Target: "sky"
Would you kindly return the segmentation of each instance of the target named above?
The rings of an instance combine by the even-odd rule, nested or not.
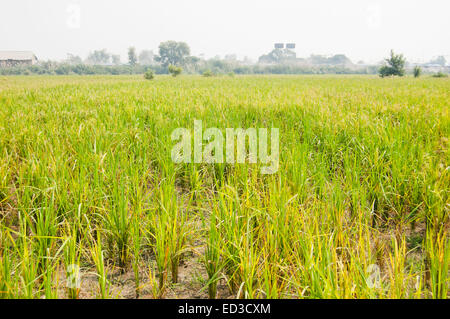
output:
[[[276,42],[292,42],[297,44],[297,57],[307,57],[311,54],[345,54],[354,61],[378,62],[388,55],[390,49],[405,55],[410,62],[423,62],[442,54],[450,61],[450,1],[445,0],[282,0],[85,0],[3,0],[0,9],[0,50],[31,50],[42,60],[52,59],[61,60],[71,53],[85,58],[90,51],[106,48],[110,53],[121,54],[122,61],[126,62],[127,48],[133,45],[138,51],[149,49],[156,52],[160,42],[168,40],[185,41],[190,45],[192,54],[213,57],[217,55],[236,54],[239,58],[248,57],[253,60],[270,51]]]

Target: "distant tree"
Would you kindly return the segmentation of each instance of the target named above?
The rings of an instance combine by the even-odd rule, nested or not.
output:
[[[308,58],[308,62],[311,64],[317,65],[324,64],[328,64],[328,60],[326,56],[321,55],[317,55],[313,54]]]
[[[199,58],[195,56],[187,56],[184,60],[184,64],[187,64],[194,65],[200,62],[200,58]]]
[[[275,63],[280,63],[283,58],[283,51],[280,49],[275,49],[265,55],[260,56],[258,60],[260,64],[261,63],[270,63],[268,64]]]
[[[67,55],[67,59],[66,60],[67,64],[73,65],[82,64],[82,60],[81,57],[68,53]]]
[[[153,51],[147,50],[143,50],[139,55],[139,64],[144,65],[149,65],[153,64],[154,56]]]
[[[413,70],[414,77],[416,78],[420,77],[420,76],[422,72],[421,68],[419,66],[415,66]]]
[[[287,49],[275,49],[265,55],[260,56],[258,60],[259,63],[264,63],[273,64],[292,61],[292,60],[296,58],[296,54],[294,51]]]
[[[400,54],[396,55],[393,50],[391,50],[390,57],[390,58],[385,59],[387,65],[382,66],[379,70],[379,74],[381,77],[392,76],[402,76],[406,73],[404,68],[406,60],[403,56],[404,55]]]
[[[183,69],[180,67],[179,67],[171,64],[168,66],[168,70],[170,74],[174,77],[179,76],[177,75],[181,74]]]
[[[443,66],[447,65],[446,64],[446,60],[444,56],[439,56],[435,59],[430,61],[431,64],[435,64]]]
[[[226,55],[225,55],[224,59],[228,61],[237,61],[237,55],[235,54],[228,54]]]
[[[110,56],[111,57],[109,53],[107,53],[106,49],[102,49],[104,50],[97,50],[90,53],[87,58],[86,62],[89,64],[97,65],[101,65],[108,64],[110,60]]]
[[[54,71],[56,74],[61,75],[65,75],[70,74],[71,71],[71,67],[69,65],[65,64],[61,64],[61,65],[57,67]]]
[[[159,54],[155,58],[156,61],[162,64],[162,66],[167,67],[170,65],[182,65],[186,57],[190,55],[190,48],[186,43],[182,42],[170,41],[162,42],[159,46]]]
[[[286,48],[283,52],[283,58],[286,60],[294,59],[296,58],[296,54],[293,50],[287,49]]]
[[[349,58],[342,54],[337,54],[327,59],[327,64],[332,65],[351,65],[353,64],[351,60]]]
[[[128,62],[130,66],[135,66],[137,62],[137,60],[136,51],[134,47],[130,47],[128,50]]]
[[[201,62],[200,58],[193,56],[188,56],[184,58],[184,60],[183,67],[185,68],[187,72],[194,73],[199,69],[200,63]]]
[[[112,63],[115,65],[119,65],[121,64],[120,55],[113,55],[111,56],[112,58]]]

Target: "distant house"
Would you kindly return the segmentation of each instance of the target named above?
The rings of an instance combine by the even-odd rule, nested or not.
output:
[[[32,51],[0,51],[0,67],[8,67],[22,65],[33,65],[37,63],[37,58]]]

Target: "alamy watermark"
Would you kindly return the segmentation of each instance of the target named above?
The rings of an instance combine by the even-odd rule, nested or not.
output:
[[[375,264],[371,264],[367,267],[366,272],[366,283],[368,287],[372,289],[374,288],[378,289],[381,288],[381,274],[380,267]]]
[[[80,29],[81,25],[81,8],[80,4],[72,3],[67,6],[66,11],[68,16],[67,17],[66,24],[68,28],[73,29]]]
[[[66,287],[72,289],[79,289],[81,285],[81,279],[80,266],[76,264],[70,264],[72,265],[68,265],[66,270],[67,276]]]
[[[225,136],[220,128],[208,128],[203,132],[203,125],[201,120],[194,120],[193,136],[191,130],[186,128],[178,128],[173,131],[171,135],[171,140],[179,142],[172,148],[171,157],[175,163],[225,163],[233,164],[237,163],[241,164],[247,162],[253,164],[260,163],[264,165],[260,169],[261,174],[273,174],[277,172],[279,168],[279,128],[270,128],[270,142],[269,139],[269,130],[266,128],[225,128]]]

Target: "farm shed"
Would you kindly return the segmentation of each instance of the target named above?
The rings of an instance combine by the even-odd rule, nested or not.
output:
[[[0,67],[8,67],[22,65],[33,65],[37,63],[37,58],[32,51],[0,51]]]

